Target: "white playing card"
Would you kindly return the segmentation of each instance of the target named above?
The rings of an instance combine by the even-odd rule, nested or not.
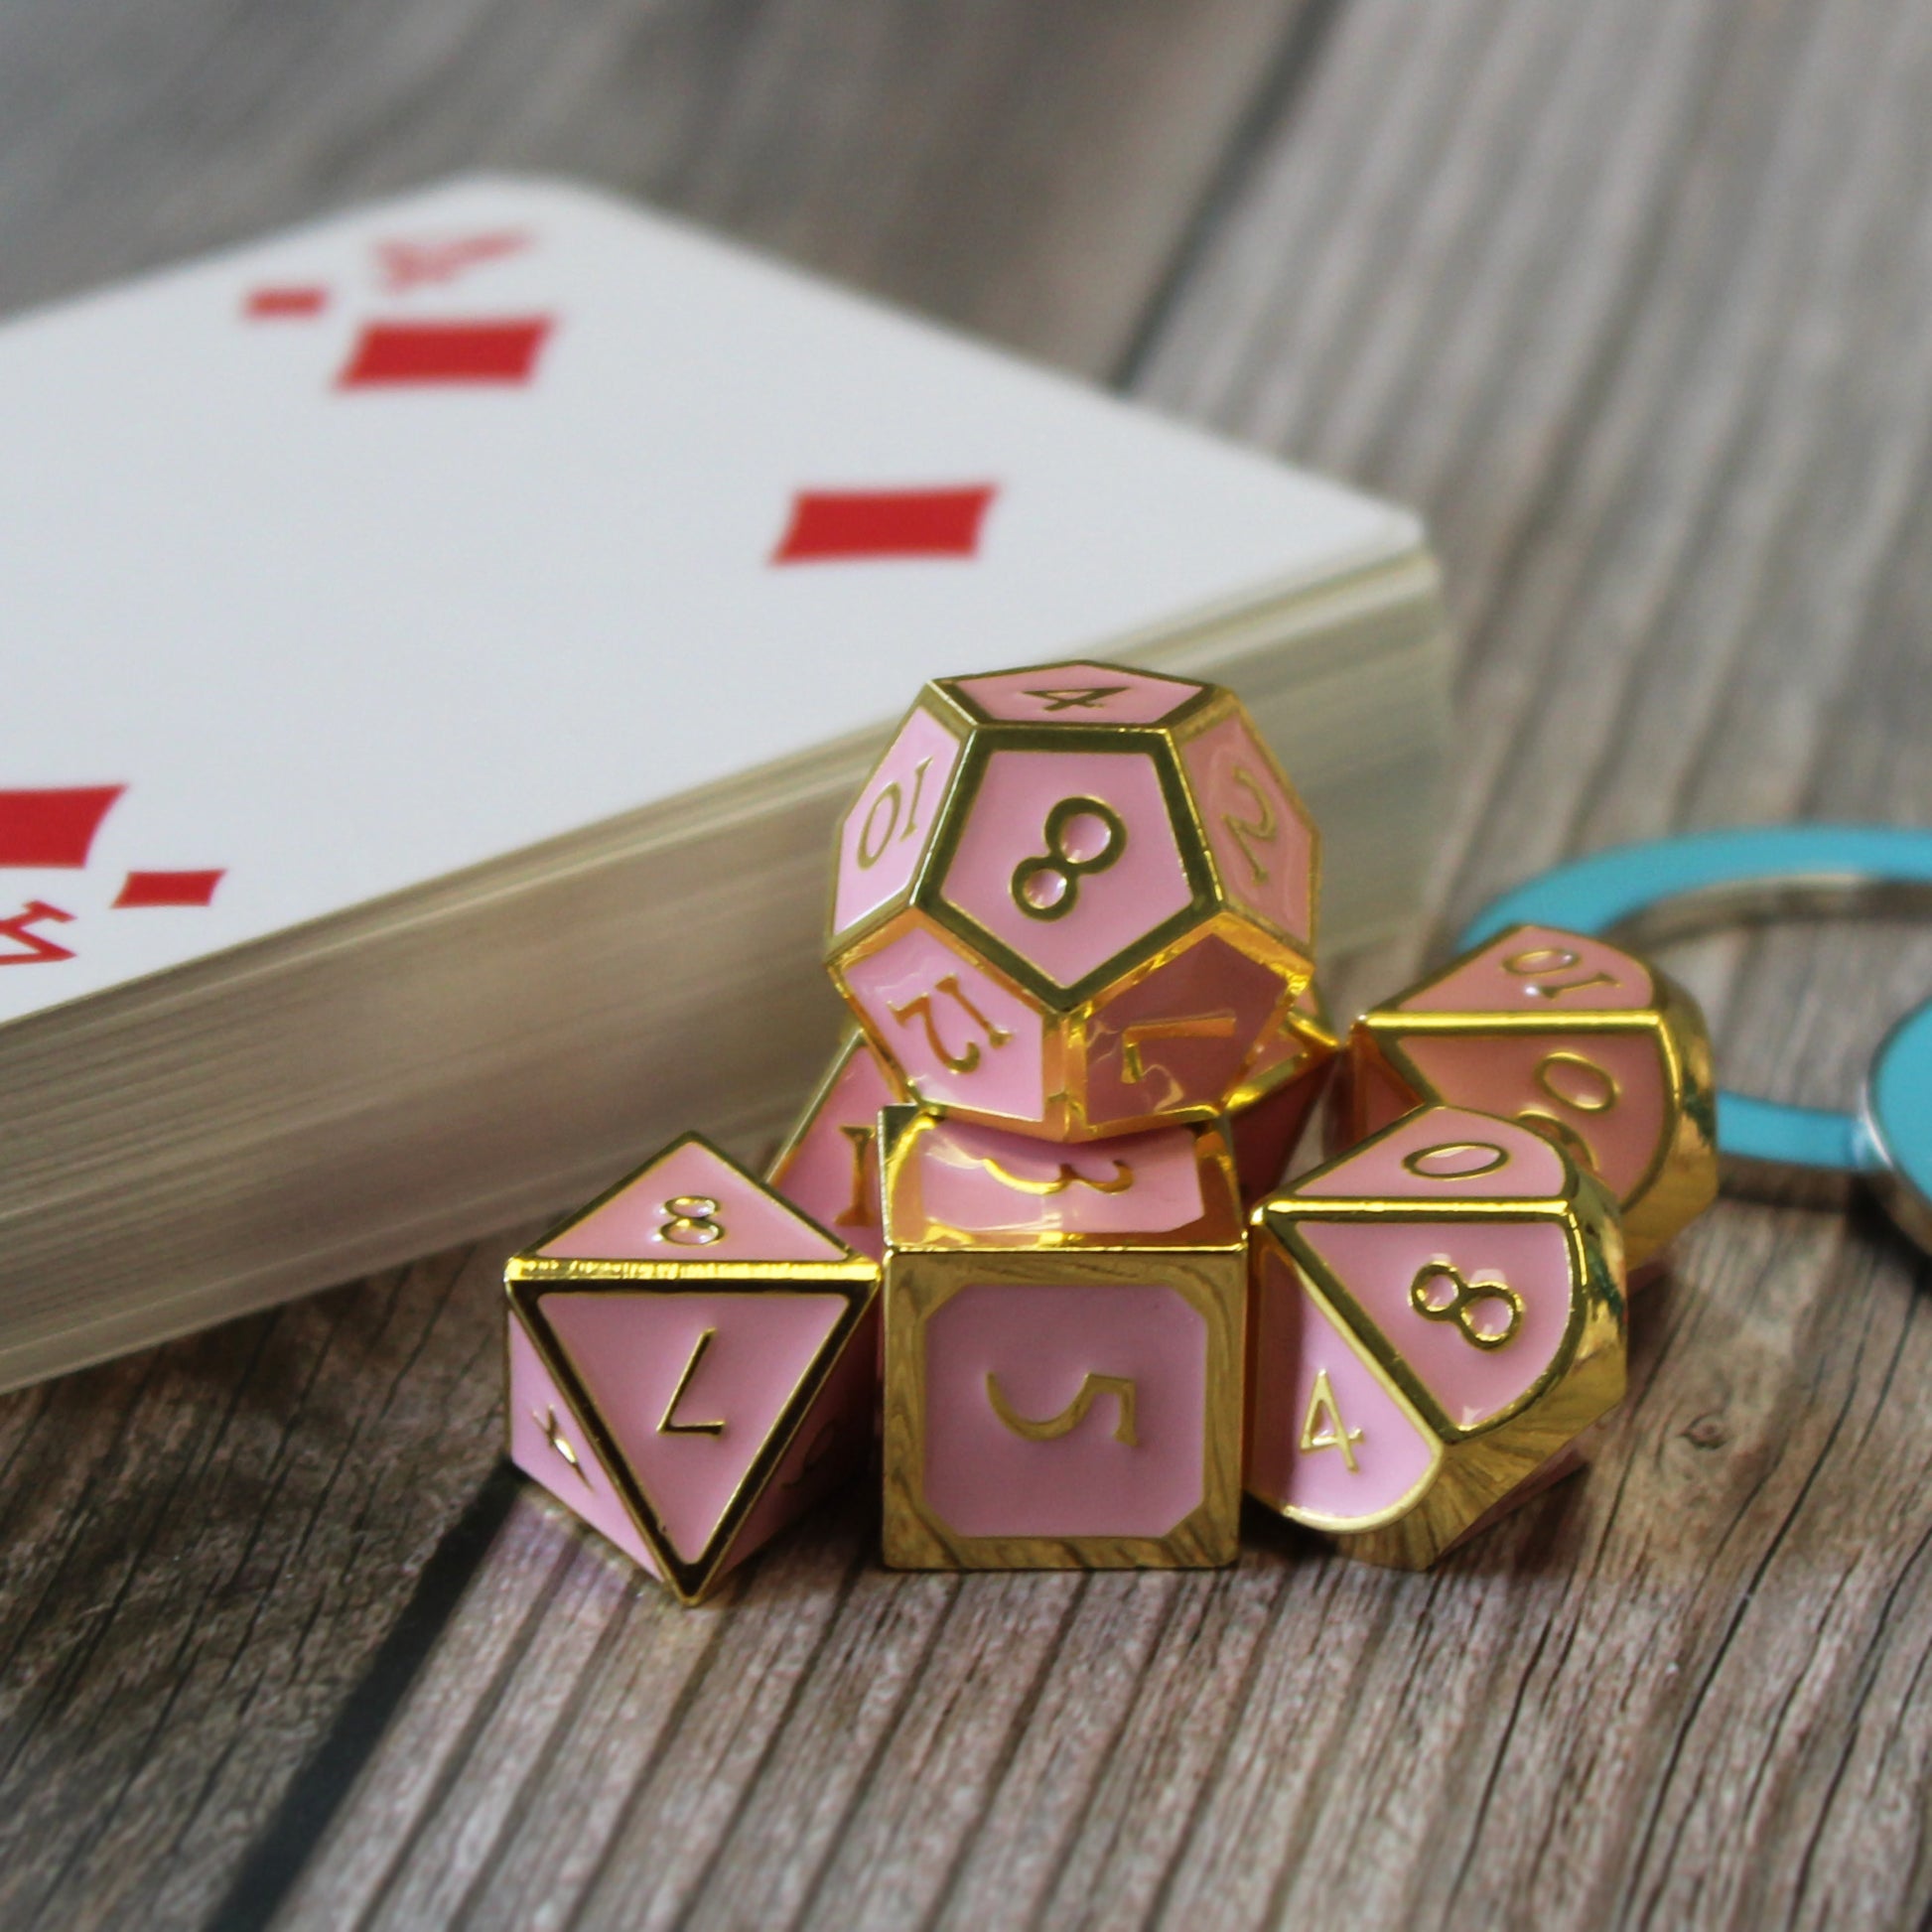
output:
[[[1421,533],[1404,513],[1239,452],[584,191],[542,183],[479,179],[387,205],[0,329],[0,600],[9,627],[9,699],[0,718],[0,1021],[26,1014],[421,883],[889,720],[929,675],[1067,654],[1087,642],[1416,549]]]

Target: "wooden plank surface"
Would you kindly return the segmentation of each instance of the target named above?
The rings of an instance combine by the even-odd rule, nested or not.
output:
[[[1368,1572],[1258,1523],[1238,1569],[1207,1576],[890,1577],[860,1499],[760,1558],[712,1609],[682,1613],[494,1467],[494,1270],[501,1247],[436,1262],[2,1403],[0,1923],[29,1924],[658,1926],[1907,1923],[1927,1911],[1932,1371],[1920,1262],[1874,1216],[1727,1199],[1691,1236],[1636,1311],[1631,1397],[1591,1468],[1423,1579]],[[1932,821],[1926,474],[1932,426],[1932,10],[1907,0],[1316,0],[1316,4],[853,4],[340,8],[26,0],[0,18],[0,292],[13,303],[473,161],[562,167],[643,193],[1133,388],[1154,402],[1415,501],[1433,520],[1465,641],[1459,766],[1430,928],[1347,973],[1343,997],[1383,992],[1491,892],[1565,852],[1673,828],[1813,814]],[[1932,946],[1907,927],[1877,925],[1719,939],[1674,955],[1710,1005],[1729,1077],[1817,1101],[1846,1098],[1882,1024],[1926,989]]]

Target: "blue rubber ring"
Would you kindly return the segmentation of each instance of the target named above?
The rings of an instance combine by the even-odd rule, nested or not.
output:
[[[1465,929],[1461,943],[1472,948],[1512,925],[1534,923],[1599,935],[1671,899],[1725,888],[1835,887],[1932,886],[1932,831],[1914,828],[1805,825],[1700,833],[1606,850],[1553,869],[1492,901]],[[1915,1184],[1932,1183],[1932,1110],[1922,1097],[1932,1064],[1932,1017],[1922,1029],[1901,1026],[1887,1044],[1901,1053],[1895,1078],[1875,1067],[1869,1103],[1873,1129],[1853,1113],[1814,1109],[1722,1090],[1717,1098],[1720,1151],[1744,1158],[1858,1173],[1892,1166]]]

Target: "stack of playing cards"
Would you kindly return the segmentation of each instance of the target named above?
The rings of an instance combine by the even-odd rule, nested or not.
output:
[[[551,184],[468,181],[19,322],[0,332],[0,603],[9,630],[10,700],[0,721],[0,1386],[76,1364],[549,1209],[609,1178],[689,1117],[750,1152],[794,1109],[835,1033],[820,972],[820,877],[835,818],[914,684],[964,663],[1027,664],[1091,650],[1232,685],[1290,765],[1325,833],[1329,952],[1389,928],[1416,900],[1446,738],[1445,653],[1433,568],[1411,515],[1237,451],[597,196]]]

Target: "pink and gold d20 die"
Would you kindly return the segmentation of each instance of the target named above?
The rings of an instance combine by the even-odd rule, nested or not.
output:
[[[1073,663],[928,684],[841,823],[827,964],[874,1045],[915,1098],[951,1113],[1055,1141],[1078,1141],[1215,1114],[1256,1066],[1312,967],[1316,850],[1314,827],[1235,698],[1213,686],[1096,663]]]
[[[1234,1559],[1239,1525],[1245,1235],[1230,1152],[1219,1124],[1156,1129],[1087,1146],[1057,1146],[910,1107],[884,1115],[887,1237],[885,1559],[899,1568],[1078,1568],[1215,1565]]]
[[[828,1235],[696,1135],[685,1137],[508,1264],[508,1449],[515,1463],[687,1602],[699,1601],[731,1568],[858,1467],[869,1452],[877,1378],[877,1264]]]
[[[785,1143],[771,1161],[765,1176],[769,1184],[854,1248],[878,1260],[884,1252],[877,1140],[880,1110],[906,1098],[863,1035],[855,1032],[847,1037]]]
[[[1276,1188],[1306,1133],[1335,1068],[1339,1044],[1317,988],[1311,981],[1288,1012],[1254,1067],[1231,1098],[1228,1125],[1244,1200],[1251,1203]]]
[[[1351,1034],[1341,1133],[1353,1141],[1425,1101],[1463,1106],[1517,1120],[1552,1139],[1602,1179],[1620,1204],[1629,1266],[1647,1262],[1714,1199],[1716,1191],[1715,1099],[1708,1033],[1696,1001],[1661,972],[1598,939],[1550,928],[1519,925],[1358,1021]]]
[[[1288,1518],[1335,1535],[1350,1554],[1401,1567],[1424,1567],[1528,1486],[1622,1397],[1625,1368],[1623,1267],[1614,1207],[1603,1187],[1547,1139],[1513,1123],[1456,1108],[1422,1108],[1255,1210],[1248,1490]]]

